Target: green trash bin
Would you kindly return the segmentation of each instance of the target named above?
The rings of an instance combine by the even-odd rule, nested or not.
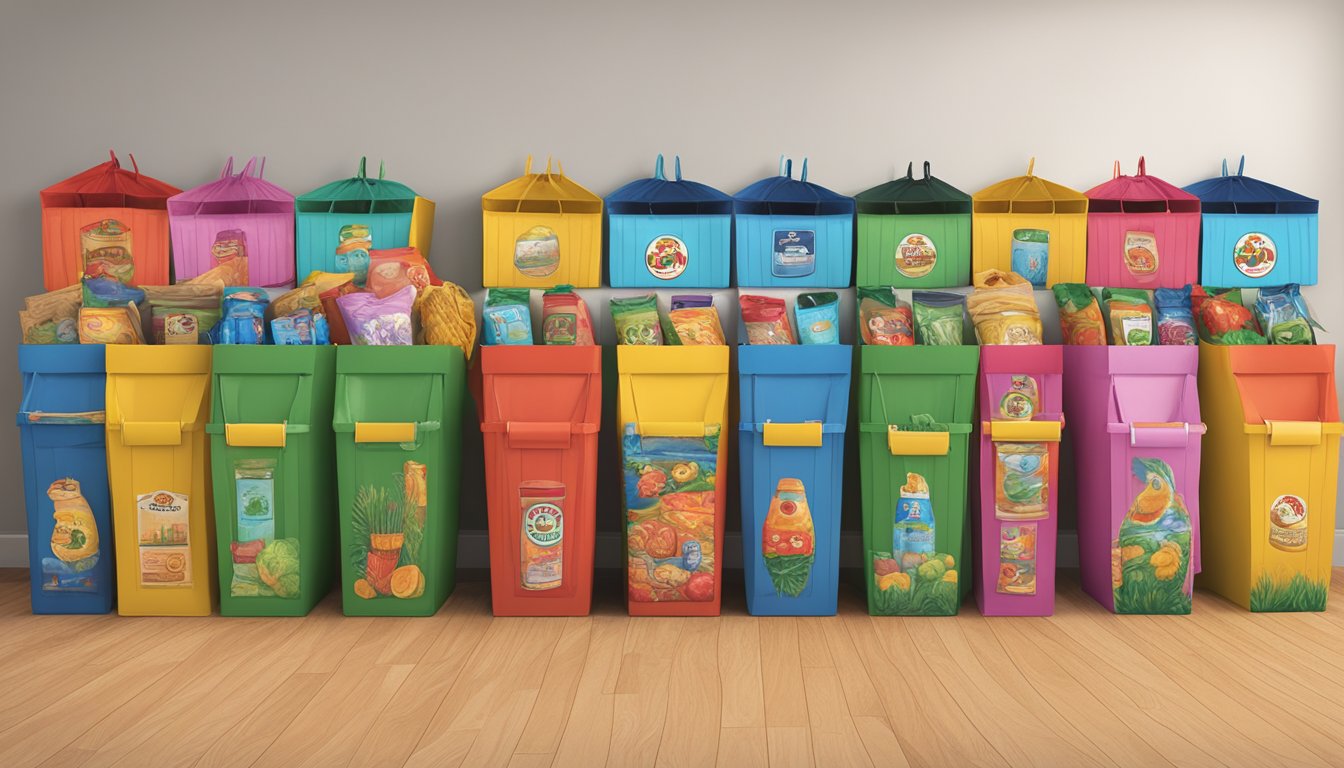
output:
[[[454,588],[457,548],[461,423],[465,370],[463,351],[451,346],[342,346],[337,348],[334,415],[340,499],[341,581],[344,614],[360,616],[425,616],[434,614]]]
[[[871,615],[954,615],[972,585],[967,515],[968,450],[974,409],[979,348],[974,346],[859,347],[858,411],[860,423],[860,461],[866,586]]]
[[[334,442],[331,429],[336,348],[332,347],[221,345],[213,347],[212,411],[207,430],[210,436],[221,614],[236,616],[304,616],[328,593],[336,567],[335,490],[333,486]]]
[[[924,162],[924,178],[914,179],[912,162],[905,176],[869,189],[855,196],[857,215],[855,233],[857,259],[856,284],[860,286],[892,285],[900,288],[927,289],[971,285],[971,196],[930,174],[930,163]]]

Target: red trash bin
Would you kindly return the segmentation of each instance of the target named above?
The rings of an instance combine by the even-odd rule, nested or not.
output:
[[[590,612],[594,563],[596,466],[601,404],[601,348],[597,346],[491,346],[480,349],[480,420],[484,439],[493,613],[497,616],[583,616]]]

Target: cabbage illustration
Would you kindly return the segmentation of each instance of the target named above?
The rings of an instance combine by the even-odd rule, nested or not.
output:
[[[300,566],[299,541],[295,537],[270,541],[257,556],[256,565],[259,578],[265,584],[279,597],[286,598],[298,597],[300,588]]]

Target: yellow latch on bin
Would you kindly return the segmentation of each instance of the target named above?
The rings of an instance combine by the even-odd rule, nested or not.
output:
[[[890,454],[900,456],[942,456],[948,454],[950,443],[950,436],[948,432],[923,432],[898,430],[894,425],[888,428],[888,441]]]
[[[415,422],[395,423],[355,422],[354,438],[356,443],[413,443],[416,439],[416,426]]]
[[[701,422],[659,422],[641,421],[638,426],[640,436],[657,437],[681,437],[696,438],[703,437],[705,433],[705,424]]]
[[[179,422],[123,422],[121,425],[122,443],[127,446],[171,446],[180,445],[182,441],[183,425]]]
[[[230,423],[225,425],[225,436],[227,445],[237,447],[267,447],[284,448],[286,444],[286,423],[280,423]]]
[[[998,442],[1057,442],[1061,440],[1062,424],[1058,421],[1020,421],[994,420],[987,423],[991,441]]]
[[[822,445],[823,426],[821,422],[805,423],[778,423],[768,422],[763,425],[763,442],[765,446],[804,447],[818,447]]]
[[[1267,421],[1270,446],[1315,446],[1321,444],[1323,431],[1321,422],[1285,421]]]

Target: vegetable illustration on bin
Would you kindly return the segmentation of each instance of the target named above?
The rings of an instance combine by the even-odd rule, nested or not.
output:
[[[779,174],[751,184],[733,197],[737,283],[741,286],[756,287],[799,285],[811,287],[847,287],[850,282],[853,259],[854,199],[807,181],[807,162],[804,158],[800,180],[792,179],[792,160],[781,158]]]
[[[104,347],[97,345],[66,346],[20,345],[18,352],[19,370],[23,378],[23,399],[17,418],[21,442],[26,496],[32,611],[39,614],[106,613],[112,609],[114,592],[111,515],[108,488],[104,423],[105,401]]]
[[[955,615],[971,584],[966,496],[968,445],[976,397],[975,377],[980,349],[973,346],[868,346],[859,348],[858,416],[866,585],[870,615]]]
[[[984,615],[1036,616],[1053,614],[1057,525],[1059,446],[1063,426],[1061,379],[1063,370],[1061,346],[981,346],[979,394],[980,405],[976,550],[981,570],[975,589],[978,606]]]
[[[1035,158],[1031,158],[1026,176],[1011,178],[987,187],[973,194],[973,271],[978,272],[991,269],[1015,272],[1030,281],[1035,288],[1048,288],[1057,283],[1084,282],[1086,261],[1088,197],[1083,193],[1033,175]]]
[[[489,509],[492,611],[499,616],[587,616],[591,605],[595,539],[597,444],[601,412],[601,347],[586,346],[484,346],[480,351],[481,386],[478,406],[484,440],[487,500]]]
[[[924,162],[923,178],[914,179],[912,162],[905,176],[868,189],[855,196],[856,207],[857,283],[861,286],[888,285],[920,289],[970,285],[971,253],[971,196],[930,174],[930,163]]]
[[[703,184],[682,179],[680,157],[675,158],[674,180],[665,177],[663,155],[658,155],[653,177],[632,182],[611,193],[605,201],[610,282],[613,287],[683,288],[723,288],[729,285],[733,201],[725,193]]]
[[[1157,177],[1146,175],[1146,160],[1140,156],[1136,176],[1121,175],[1119,162],[1114,163],[1113,179],[1088,190],[1087,239],[1087,284],[1097,286],[1132,288],[1179,288],[1198,281],[1200,214],[1199,198]]]
[[[1196,583],[1254,611],[1325,611],[1330,586],[1341,432],[1335,377],[1335,346],[1327,345],[1226,346],[1201,344],[1199,348],[1199,396],[1208,429],[1204,453],[1218,473],[1204,472],[1200,489],[1204,511],[1202,567]]]
[[[727,418],[728,348],[724,346],[644,347],[618,346],[617,357],[620,387],[618,413],[621,437],[629,612],[634,615],[718,615],[720,607],[725,490],[721,481],[726,446],[720,438]]]
[[[596,287],[600,286],[603,200],[597,195],[565,176],[562,165],[556,164],[556,173],[549,158],[544,172],[533,174],[531,155],[526,161],[524,174],[482,195],[483,245],[483,285],[488,287],[549,288],[557,286]]]
[[[343,611],[348,615],[424,616],[435,613],[454,588],[460,463],[460,425],[464,379],[464,357],[460,348],[445,346],[338,346],[333,427],[335,432],[340,505]]]
[[[755,615],[834,615],[838,604],[839,548],[844,438],[853,355],[850,347],[838,345],[741,345],[737,347],[740,401],[739,447],[743,540],[748,610]]]
[[[1194,575],[1200,570],[1199,505],[1201,437],[1203,433],[1196,382],[1198,351],[1195,346],[1152,346],[1144,347],[1064,346],[1064,409],[1073,439],[1077,482],[1079,547],[1083,587],[1097,602],[1119,614],[1190,614]]]
[[[215,519],[220,573],[220,606],[222,615],[305,615],[327,594],[334,571],[337,539],[334,510],[337,495],[331,479],[335,471],[334,438],[331,428],[336,348],[329,346],[282,347],[250,345],[220,345],[213,347],[212,417],[206,431],[211,435]]]
[[[295,196],[263,178],[265,159],[258,169],[256,157],[250,159],[239,174],[233,174],[233,160],[231,156],[218,179],[169,198],[167,208],[173,245],[174,277],[179,282],[193,278],[230,259],[242,258],[247,267],[242,285],[277,287],[294,285],[295,279]]]

